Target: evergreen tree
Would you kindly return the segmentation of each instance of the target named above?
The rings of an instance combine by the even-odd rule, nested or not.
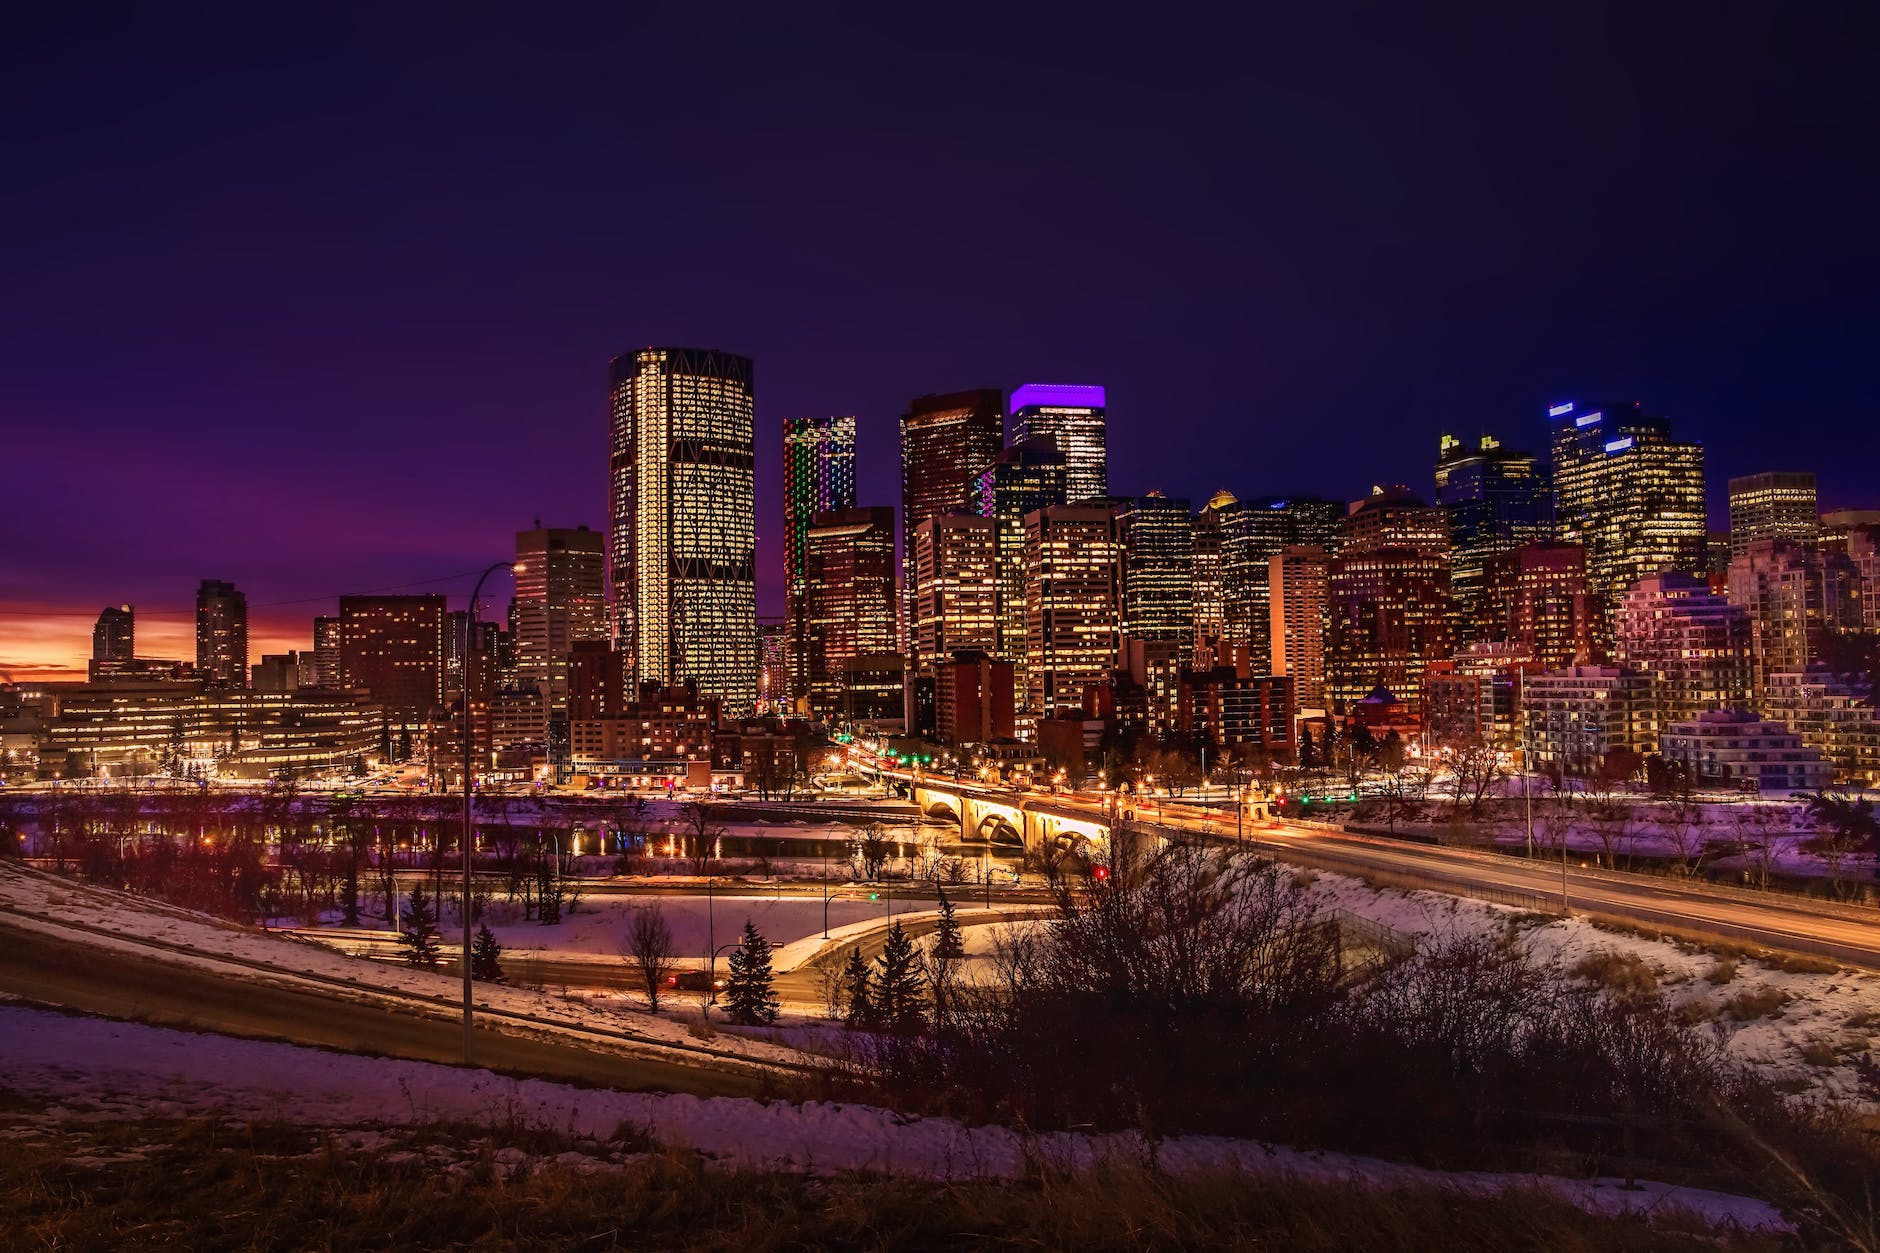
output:
[[[937,927],[933,954],[935,958],[945,960],[963,958],[965,953],[961,931],[955,917],[955,908],[941,889],[938,894],[940,917]]]
[[[844,1019],[850,1028],[868,1028],[875,1024],[875,1006],[872,984],[872,968],[858,947],[853,949],[842,973],[845,1007]]]
[[[747,918],[740,946],[731,953],[729,960],[730,971],[725,992],[728,1014],[736,1021],[749,1025],[762,1025],[776,1022],[780,1003],[774,992],[771,962],[771,946]]]
[[[479,923],[471,953],[471,970],[473,979],[488,982],[501,982],[504,978],[500,960],[502,946],[485,923]]]
[[[878,1025],[901,1034],[919,1031],[926,1022],[925,982],[918,954],[898,919],[891,927],[884,949],[877,962],[879,968],[874,977],[873,1002]]]
[[[1310,727],[1306,726],[1301,729],[1297,752],[1297,764],[1302,769],[1311,769],[1317,764],[1314,755],[1314,743]]]
[[[405,912],[405,926],[401,931],[399,941],[406,951],[406,960],[410,965],[434,968],[439,962],[440,948],[434,928],[435,920],[430,901],[421,884],[413,890]]]

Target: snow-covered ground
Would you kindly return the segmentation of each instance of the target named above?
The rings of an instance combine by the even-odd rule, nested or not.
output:
[[[470,1122],[494,1128],[534,1128],[605,1141],[624,1125],[642,1129],[669,1146],[696,1150],[720,1165],[825,1174],[859,1170],[945,1180],[1018,1177],[1039,1161],[1073,1168],[1108,1160],[1148,1160],[1169,1171],[1231,1168],[1262,1176],[1378,1187],[1434,1187],[1483,1196],[1537,1187],[1592,1212],[1679,1211],[1748,1229],[1787,1230],[1788,1224],[1773,1207],[1757,1199],[1648,1182],[1629,1190],[1615,1179],[1571,1180],[1548,1176],[1440,1172],[1368,1158],[1213,1137],[1177,1137],[1150,1147],[1131,1135],[1026,1134],[994,1126],[968,1127],[948,1119],[912,1119],[875,1107],[824,1102],[793,1103],[620,1092],[498,1076],[487,1071],[353,1055],[0,1005],[0,1089],[57,1103],[43,1117],[92,1120],[213,1115],[234,1120],[270,1120],[354,1132],[438,1122]]]
[[[561,955],[590,955],[618,958],[624,950],[627,930],[634,912],[656,906],[673,934],[680,957],[704,959],[714,946],[736,941],[748,919],[774,947],[822,933],[825,911],[821,899],[778,895],[741,888],[717,892],[709,902],[703,895],[588,895],[556,925],[548,928],[522,918],[522,906],[498,901],[489,906],[491,929],[509,952]],[[857,922],[888,920],[886,900],[869,901],[867,892],[847,889],[834,892],[828,904],[828,924],[833,928]],[[905,902],[896,911],[897,916],[911,911]]]
[[[1880,1031],[1880,974],[1847,968],[1818,973],[1783,970],[1778,963],[1600,928],[1585,918],[1552,919],[1493,904],[1433,892],[1371,887],[1350,876],[1313,872],[1313,889],[1326,904],[1411,935],[1438,936],[1466,931],[1494,932],[1517,922],[1522,943],[1537,959],[1556,961],[1565,971],[1601,952],[1635,955],[1649,965],[1670,1002],[1697,1020],[1714,1022],[1724,1034],[1731,1053],[1791,1087],[1834,1098],[1872,1102],[1861,1089],[1854,1061],[1869,1056]],[[1762,1005],[1772,1006],[1769,1013],[1751,1013]]]

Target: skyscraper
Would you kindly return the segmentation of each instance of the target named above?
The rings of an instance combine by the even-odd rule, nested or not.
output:
[[[1551,486],[1545,469],[1532,454],[1505,448],[1491,436],[1481,436],[1477,450],[1467,450],[1461,441],[1444,434],[1435,471],[1436,500],[1448,517],[1453,594],[1460,610],[1463,638],[1472,639],[1487,560],[1525,545],[1552,539],[1553,521]]]
[[[1330,559],[1322,548],[1311,546],[1288,546],[1269,559],[1270,639],[1270,674],[1292,678],[1296,702],[1301,709],[1323,709],[1325,688],[1324,636],[1329,609],[1328,586]]]
[[[976,513],[995,522],[999,589],[998,617],[999,633],[994,656],[1013,663],[1017,699],[1022,701],[1026,650],[1024,517],[1032,511],[1066,503],[1067,461],[1050,438],[1020,440],[1002,452],[976,479]]]
[[[1445,510],[1427,504],[1404,485],[1375,485],[1368,496],[1350,503],[1343,523],[1344,539],[1339,555],[1351,556],[1386,548],[1405,547],[1447,558],[1450,548],[1449,522]]]
[[[1380,685],[1413,710],[1421,705],[1424,675],[1431,662],[1452,657],[1454,647],[1447,555],[1407,546],[1377,548],[1355,554],[1343,553],[1332,562],[1328,578],[1328,628],[1326,650],[1326,698],[1336,712],[1345,713]]]
[[[914,593],[910,629],[914,666],[930,676],[936,667],[961,649],[995,653],[999,636],[996,522],[992,519],[963,514],[945,514],[925,520],[915,531],[913,541]]]
[[[538,688],[550,715],[566,711],[568,658],[575,643],[607,640],[608,635],[604,591],[604,547],[601,535],[583,526],[572,528],[536,528],[516,533],[515,596],[517,686]]]
[[[1192,640],[1195,627],[1194,592],[1194,519],[1186,499],[1172,498],[1153,491],[1116,509],[1116,535],[1122,558],[1122,632],[1130,638],[1145,640]]]
[[[392,726],[417,727],[442,703],[445,668],[445,596],[429,594],[396,596],[345,596],[340,598],[339,630],[340,686],[365,689],[384,710]]]
[[[1308,497],[1262,498],[1235,502],[1219,510],[1221,524],[1224,643],[1247,651],[1252,676],[1266,676],[1271,659],[1269,573],[1270,558],[1288,546],[1316,546],[1335,553],[1341,548],[1346,508],[1338,502]]]
[[[1639,403],[1593,406],[1565,402],[1551,406],[1555,519],[1557,539],[1584,546],[1590,584],[1610,604],[1617,604],[1640,579],[1666,569],[1696,574],[1706,569],[1703,451],[1699,445],[1672,441],[1668,420],[1644,414]]]
[[[895,649],[897,611],[894,512],[891,507],[842,509],[816,515],[806,535],[804,608],[808,693],[812,708],[820,717],[841,716],[851,708],[845,701],[849,662]]]
[[[1118,662],[1121,561],[1110,508],[1067,505],[1043,509],[1026,516],[1027,707],[1046,717],[1062,706],[1081,705],[1085,684],[1106,680]]]
[[[1016,388],[1011,397],[1015,441],[1049,436],[1067,461],[1067,499],[1073,503],[1107,496],[1106,395],[1103,386],[1029,383]]]
[[[198,678],[245,688],[249,676],[247,603],[245,596],[232,583],[205,579],[200,583],[196,598],[196,662]]]
[[[1196,513],[1194,530],[1193,591],[1195,634],[1192,643],[1192,665],[1204,669],[1213,666],[1217,647],[1224,637],[1226,626],[1223,574],[1223,541],[1222,512],[1237,502],[1231,493],[1222,488]]]
[[[130,662],[134,657],[134,606],[125,604],[117,607],[105,607],[100,613],[94,626],[92,654],[92,661],[106,668]]]
[[[336,616],[316,616],[313,621],[312,642],[315,681],[313,685],[330,688],[341,688],[341,644],[340,619]]]
[[[1811,544],[1819,535],[1820,521],[1815,474],[1803,472],[1766,472],[1728,480],[1731,556],[1741,557],[1752,543],[1759,540],[1785,540]]]
[[[757,696],[758,650],[755,617],[755,549],[753,365],[749,358],[711,349],[649,348],[615,357],[611,370],[611,578],[615,614],[614,631],[634,684],[652,680],[672,687],[694,678],[702,696],[719,700],[727,713],[749,712]]]
[[[1588,589],[1583,548],[1576,544],[1533,544],[1487,558],[1475,609],[1473,635],[1477,641],[1499,641],[1513,646],[1547,671],[1604,660],[1607,618],[1597,597]]]
[[[856,417],[852,416],[788,418],[783,425],[784,540],[786,659],[791,701],[806,695],[809,687],[805,589],[808,534],[815,516],[855,508]]]
[[[935,516],[975,513],[977,477],[998,456],[1003,444],[1004,394],[995,388],[917,397],[901,419],[903,595],[909,606],[915,597],[914,536],[919,526]],[[910,611],[906,625],[911,639],[914,618]]]
[[[1747,542],[1728,569],[1728,600],[1750,614],[1754,695],[1758,709],[1773,673],[1800,669],[1822,660],[1830,634],[1846,631],[1858,632],[1863,624],[1862,578],[1856,563],[1837,546],[1817,546],[1793,540],[1762,538]]]

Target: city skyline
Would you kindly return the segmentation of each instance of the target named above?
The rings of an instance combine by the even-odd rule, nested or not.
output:
[[[1041,101],[920,90],[950,82],[970,39],[923,31],[918,55],[862,55],[905,17],[817,38],[764,18],[703,41],[657,31],[674,55],[617,99],[580,86],[618,30],[541,31],[499,86],[461,79],[458,65],[501,55],[513,34],[468,22],[442,47],[420,23],[391,15],[373,33],[402,70],[338,28],[278,44],[253,26],[133,19],[103,34],[51,13],[22,35],[12,87],[60,121],[17,165],[39,194],[0,209],[13,236],[36,241],[13,278],[0,405],[22,475],[0,564],[0,668],[77,667],[100,606],[137,603],[141,652],[188,657],[189,592],[204,576],[232,580],[250,596],[254,653],[297,647],[307,618],[349,591],[461,589],[527,522],[604,527],[605,360],[640,343],[710,343],[759,361],[759,432],[796,413],[858,414],[858,504],[895,503],[895,421],[911,395],[1045,379],[1105,387],[1114,491],[1206,499],[1217,489],[1351,498],[1379,479],[1427,490],[1427,452],[1441,431],[1540,451],[1546,434],[1531,415],[1559,399],[1634,398],[1706,447],[1710,525],[1720,530],[1728,478],[1774,470],[1813,469],[1824,506],[1862,505],[1860,471],[1880,449],[1861,348],[1872,336],[1874,172],[1856,159],[1866,78],[1831,13],[1688,26],[1662,14],[1633,14],[1620,41],[1593,24],[1502,14],[1449,41],[1387,19],[1353,37],[1295,16],[1253,46],[1341,44],[1340,73],[1186,45],[1123,99],[1091,87]],[[833,210],[932,175],[1055,186],[1078,195],[1080,214],[968,222],[911,196],[894,215]],[[1107,64],[1167,36],[1093,21],[1085,30],[1014,16],[999,26],[1007,52],[1036,70]],[[619,195],[622,110],[689,124],[699,141],[673,160],[668,210]],[[780,454],[768,436],[757,447],[759,609],[781,610]],[[725,135],[754,127],[777,149],[755,171],[768,194],[748,201],[704,155]],[[1411,80],[1450,82],[1450,96],[1398,117]],[[725,93],[713,110],[673,112],[695,81]],[[1047,142],[1077,109],[1103,141]],[[1581,67],[1595,60],[1623,92],[1579,92]],[[503,167],[529,172],[526,203],[489,177]],[[878,120],[844,112],[858,88],[884,101]],[[781,64],[827,88],[779,93]],[[1266,151],[1257,172],[1222,154]],[[1493,68],[1520,47],[1520,80]],[[340,170],[311,196],[308,169]],[[1324,431],[1351,430],[1326,457]]]

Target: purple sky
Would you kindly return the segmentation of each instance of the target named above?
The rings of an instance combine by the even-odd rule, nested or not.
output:
[[[0,390],[8,500],[0,543],[0,670],[79,662],[99,604],[137,602],[141,653],[179,652],[197,579],[233,578],[255,602],[257,652],[297,640],[335,593],[439,580],[505,556],[518,526],[604,522],[606,360],[648,342],[721,346],[757,360],[762,610],[779,607],[778,423],[793,413],[858,413],[863,503],[896,503],[895,417],[913,394],[1038,380],[1109,387],[1114,490],[1358,493],[1386,478],[1425,489],[1441,431],[1536,444],[1547,400],[1637,398],[1710,446],[1712,480],[1768,467],[1818,469],[1825,503],[1879,505],[1880,414],[1868,365],[1880,320],[1871,6],[1337,8],[1317,17],[1076,7],[1054,17],[1014,18],[1010,5],[949,7],[942,21],[891,6],[835,17],[800,7],[471,9],[409,7],[36,9],[16,18],[0,55],[8,177]]]

